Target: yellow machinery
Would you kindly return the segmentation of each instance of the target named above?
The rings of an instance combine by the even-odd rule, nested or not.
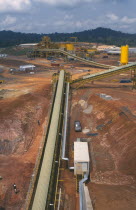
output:
[[[51,49],[55,49],[53,48],[58,49],[59,48],[58,44],[53,42],[52,43],[50,37],[46,36],[43,36],[42,39],[42,41],[38,43],[37,47],[40,49],[46,49],[44,48]]]
[[[126,46],[122,46],[121,49],[121,55],[120,62],[123,66],[124,65],[128,64],[128,60],[129,48],[127,44]]]
[[[67,51],[74,51],[74,45],[72,44],[66,44],[66,47]]]

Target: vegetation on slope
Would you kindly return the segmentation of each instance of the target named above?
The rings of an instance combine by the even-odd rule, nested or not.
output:
[[[110,29],[104,28],[95,28],[97,29],[82,31],[83,32],[65,33],[59,33],[45,34],[27,33],[29,34],[24,33],[8,31],[0,31],[0,47],[5,47],[14,46],[23,43],[36,43],[40,41],[43,36],[49,36],[53,42],[54,41],[58,42],[61,41],[68,41],[70,37],[77,37],[78,39],[78,41],[85,42],[94,42],[106,44],[110,44],[119,46],[127,44],[131,46],[136,46],[136,34],[132,34],[124,33],[119,31],[115,31]]]

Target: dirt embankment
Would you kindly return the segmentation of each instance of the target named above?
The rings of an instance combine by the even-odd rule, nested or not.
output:
[[[98,137],[96,137],[96,141],[99,141],[100,145],[105,151],[108,150],[114,162],[114,167],[115,171],[117,171],[127,175],[132,175],[136,177],[136,167],[135,163],[136,159],[136,144],[135,146],[136,141],[135,137],[136,131],[136,126],[135,128],[136,120],[136,116],[132,114],[130,110],[126,107],[120,107],[118,101],[107,101],[102,99],[95,95],[90,98],[90,102],[93,106],[93,110],[92,114],[94,121],[93,125],[93,129],[99,133]]]
[[[135,139],[136,131],[136,119],[135,110],[136,92],[134,92],[128,88],[118,87],[109,88],[104,85],[95,85],[73,91],[72,96],[71,117],[70,122],[70,143],[69,150],[71,151],[72,144],[78,138],[86,138],[89,143],[89,149],[91,160],[90,166],[91,170],[90,176],[91,178],[91,182],[87,184],[93,202],[94,210],[107,210],[112,209],[121,210],[125,209],[130,210],[136,209],[136,203],[135,199],[136,189],[136,137]],[[82,127],[82,133],[78,133],[74,132],[74,120],[80,120]],[[113,100],[108,101],[103,99],[99,96],[100,93],[104,93],[113,97]]]
[[[98,133],[98,136],[91,138],[91,142],[89,143],[92,161],[91,183],[88,185],[93,202],[94,207],[96,210],[103,209],[101,210],[115,209],[115,205],[117,210],[124,209],[130,210],[136,208],[136,203],[134,198],[134,194],[136,193],[136,140],[135,136],[136,132],[136,116],[132,114],[128,107],[124,106],[123,101],[114,100],[116,101],[108,101],[101,99],[99,96],[93,95],[88,102],[93,106],[93,110],[90,117],[93,123],[92,132]]]
[[[26,195],[28,190],[29,184],[35,163],[44,129],[46,125],[46,120],[49,108],[51,95],[51,85],[43,85],[37,90],[32,92],[13,99],[10,98],[0,101],[0,114],[1,118],[0,125],[0,176],[2,176],[2,180],[0,180],[0,206],[6,209],[21,209],[25,201]],[[13,188],[15,182],[20,193],[15,194]]]

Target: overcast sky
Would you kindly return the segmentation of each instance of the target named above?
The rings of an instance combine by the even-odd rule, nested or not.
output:
[[[59,32],[72,32],[85,30],[92,29],[99,27],[105,27],[129,33],[136,33],[136,0],[0,0],[0,30],[10,30],[22,32],[46,33]]]

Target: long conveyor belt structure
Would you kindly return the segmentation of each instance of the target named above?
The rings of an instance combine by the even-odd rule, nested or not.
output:
[[[35,194],[33,200],[31,209],[34,210],[45,210],[45,209],[47,205],[47,201],[49,189],[50,182],[51,178],[53,164],[53,160],[55,162],[54,156],[55,150],[59,136],[59,132],[60,120],[62,116],[61,109],[62,111],[64,94],[65,78],[65,73],[63,69],[60,73],[58,83],[56,95],[55,99],[54,104],[51,121],[45,150],[40,171],[39,172],[39,177],[36,188]],[[49,209],[48,206],[47,209]]]
[[[119,74],[123,72],[127,72],[125,71],[136,69],[136,62],[123,66],[120,66],[113,69],[103,71],[95,74],[91,74],[86,76],[80,77],[82,78],[76,79],[71,81],[72,84],[76,83],[80,83],[77,87],[81,86],[83,84],[87,83],[87,82],[101,79],[111,76]]]
[[[83,58],[77,56],[66,51],[59,49],[38,49],[34,51],[37,52],[49,52],[60,53],[67,56],[71,57],[88,65],[99,67],[108,69],[111,68],[115,68],[115,66],[108,65],[99,63],[93,61],[87,60]]]

